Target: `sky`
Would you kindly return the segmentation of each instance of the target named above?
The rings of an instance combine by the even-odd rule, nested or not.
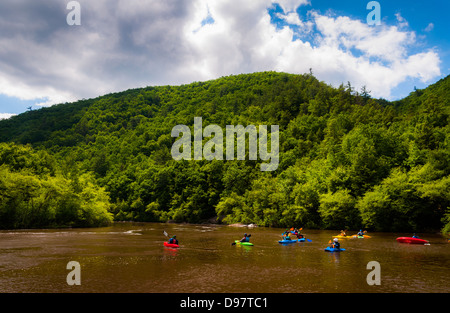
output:
[[[223,76],[264,71],[275,71],[299,74],[311,72],[320,80],[335,87],[348,82],[358,91],[365,85],[373,97],[394,100],[403,98],[416,88],[423,88],[449,75],[450,65],[449,14],[450,2],[442,0],[378,0],[380,25],[369,25],[367,17],[375,11],[373,6],[368,7],[369,0],[113,0],[78,0],[79,7],[73,6],[70,0],[1,0],[0,5],[0,118],[6,118],[33,109],[145,86],[176,85],[219,78]]]

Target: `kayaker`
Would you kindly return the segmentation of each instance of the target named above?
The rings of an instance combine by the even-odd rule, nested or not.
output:
[[[364,236],[364,233],[361,229],[357,234],[357,236]]]
[[[303,236],[298,230],[295,234],[296,235],[298,239],[300,239],[304,238],[304,234]]]
[[[287,230],[283,233],[282,234],[282,240],[290,240],[290,234],[291,234],[290,230],[286,229]]]
[[[332,244],[331,243],[330,247],[336,249],[340,249],[340,243],[338,242],[338,238],[334,238]]]
[[[282,235],[282,239],[285,240],[291,240],[290,237],[290,232],[287,228],[286,230]]]
[[[346,237],[347,236],[345,231],[343,230],[341,230],[340,235],[341,236]]]
[[[175,234],[174,236],[173,236],[170,238],[168,243],[171,244],[177,244],[177,245],[179,244],[177,239],[176,238]]]
[[[412,237],[412,238],[416,238],[419,239],[419,237],[414,233]]]
[[[245,232],[244,237],[239,241],[242,242],[249,242],[250,240],[251,234],[247,235]]]

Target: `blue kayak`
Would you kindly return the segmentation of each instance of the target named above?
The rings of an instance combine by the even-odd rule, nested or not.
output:
[[[277,241],[281,244],[286,244],[295,243],[297,242],[297,238],[296,240],[283,240]]]
[[[305,240],[305,238],[302,238],[298,239],[298,242],[304,242]]]
[[[336,252],[345,251],[345,249],[341,248],[334,248],[328,247],[324,249],[325,251],[330,252]]]

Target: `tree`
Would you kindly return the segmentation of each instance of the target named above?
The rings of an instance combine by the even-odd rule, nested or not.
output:
[[[348,190],[339,190],[334,193],[329,193],[321,195],[320,200],[319,212],[325,228],[334,229],[342,229],[357,228],[360,224],[359,214],[355,206],[356,200],[350,193]]]

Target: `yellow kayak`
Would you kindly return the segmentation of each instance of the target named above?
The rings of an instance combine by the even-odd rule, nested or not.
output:
[[[335,235],[337,236],[333,236],[333,238],[344,239],[350,238],[353,236],[347,236],[339,235]]]

